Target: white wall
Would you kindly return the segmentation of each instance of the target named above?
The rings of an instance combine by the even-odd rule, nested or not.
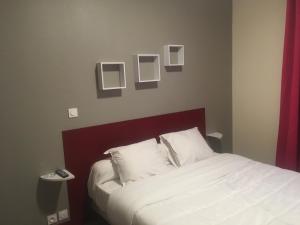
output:
[[[286,0],[233,0],[233,105],[233,152],[242,155],[264,162],[273,164],[275,160],[275,155],[277,139],[279,115],[281,75],[284,37]]]

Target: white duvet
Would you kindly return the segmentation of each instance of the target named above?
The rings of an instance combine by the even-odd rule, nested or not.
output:
[[[300,175],[295,172],[284,170],[257,162],[233,154],[218,154],[218,155],[183,168],[178,169],[163,175],[152,177],[148,179],[130,184],[112,193],[108,203],[108,219],[112,225],[300,225]]]

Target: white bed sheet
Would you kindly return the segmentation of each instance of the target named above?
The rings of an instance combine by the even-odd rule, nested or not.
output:
[[[95,188],[90,190],[90,196],[93,200],[97,208],[97,212],[101,214],[104,217],[106,217],[108,200],[111,194],[115,191],[122,188],[122,185],[119,179],[115,179],[104,183],[105,184],[94,184]]]
[[[112,225],[288,225],[300,225],[300,175],[295,172],[284,170],[232,154],[218,154],[218,155],[163,175],[152,177],[143,181],[135,182],[115,191],[110,195],[107,208],[108,219]]]

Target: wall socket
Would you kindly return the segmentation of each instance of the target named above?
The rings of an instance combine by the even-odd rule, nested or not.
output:
[[[56,212],[55,214],[48,215],[47,218],[48,225],[50,225],[57,224],[58,220]]]
[[[59,221],[64,221],[69,219],[69,214],[68,209],[64,209],[58,212],[58,217]]]
[[[47,219],[48,225],[54,225],[67,221],[69,218],[69,212],[67,208],[59,211],[57,212],[59,213],[55,213],[47,216]]]

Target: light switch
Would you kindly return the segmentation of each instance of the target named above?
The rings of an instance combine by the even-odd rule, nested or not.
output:
[[[69,108],[68,110],[68,114],[69,118],[75,118],[79,116],[78,112],[78,108]]]

